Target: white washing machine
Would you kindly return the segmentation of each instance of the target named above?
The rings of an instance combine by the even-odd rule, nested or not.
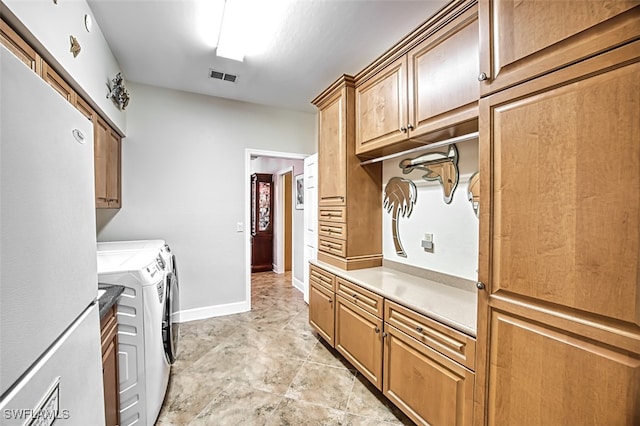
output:
[[[166,241],[161,239],[156,239],[152,240],[140,240],[97,242],[97,253],[133,252],[149,250],[154,251],[158,251],[164,263],[163,265],[165,272],[173,275],[166,280],[171,284],[167,286],[167,291],[163,330],[163,338],[165,346],[165,351],[170,363],[173,364],[177,356],[179,337],[179,285],[177,264],[175,256]]]
[[[120,417],[121,425],[153,425],[159,413],[167,387],[171,363],[175,356],[176,344],[164,341],[172,342],[171,312],[171,303],[168,296],[169,289],[176,284],[176,279],[157,249],[144,250],[105,251],[97,253],[98,279],[99,283],[118,284],[126,287],[117,305],[119,352],[120,395]]]

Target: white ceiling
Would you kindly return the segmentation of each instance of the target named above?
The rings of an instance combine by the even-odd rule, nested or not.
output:
[[[246,56],[243,63],[218,57],[201,39],[196,28],[197,15],[196,0],[87,0],[120,66],[127,81],[309,112],[316,110],[309,102],[343,74],[356,74],[394,44],[446,4],[448,0],[289,0],[280,26],[264,52]],[[239,76],[236,84],[208,78],[209,68]],[[280,0],[260,0],[274,2]]]

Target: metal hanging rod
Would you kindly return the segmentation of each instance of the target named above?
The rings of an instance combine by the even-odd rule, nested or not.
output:
[[[371,159],[363,161],[359,164],[362,166],[387,160],[410,154],[426,151],[443,147],[451,144],[465,141],[473,139],[479,137],[479,132],[476,131],[468,134],[455,137],[437,142],[425,145],[389,155]]]

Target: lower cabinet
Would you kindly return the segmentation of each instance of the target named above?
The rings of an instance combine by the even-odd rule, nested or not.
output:
[[[473,421],[473,396],[475,376],[475,339],[344,279],[311,264],[309,316],[310,323],[326,341],[338,351],[394,404],[419,425],[471,425]]]
[[[116,307],[115,304],[111,309],[101,320],[101,335],[102,355],[103,379],[105,406],[105,426],[111,426],[119,425],[119,409],[120,405],[119,400],[118,348]]]
[[[309,291],[309,320],[310,324],[320,335],[323,339],[333,347],[334,345],[334,328],[335,320],[334,311],[335,295],[332,290],[326,288],[311,281]]]
[[[474,373],[424,344],[391,326],[385,323],[384,370],[384,383],[383,394],[419,425],[472,425],[473,404]]]
[[[382,336],[383,320],[352,303],[342,296],[337,296],[336,300],[335,321],[335,348],[371,382],[380,390],[382,390]]]

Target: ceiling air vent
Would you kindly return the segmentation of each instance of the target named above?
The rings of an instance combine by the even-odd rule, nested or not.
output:
[[[234,75],[217,71],[210,69],[210,78],[215,79],[226,81],[230,82],[235,83],[237,79],[237,75]]]

